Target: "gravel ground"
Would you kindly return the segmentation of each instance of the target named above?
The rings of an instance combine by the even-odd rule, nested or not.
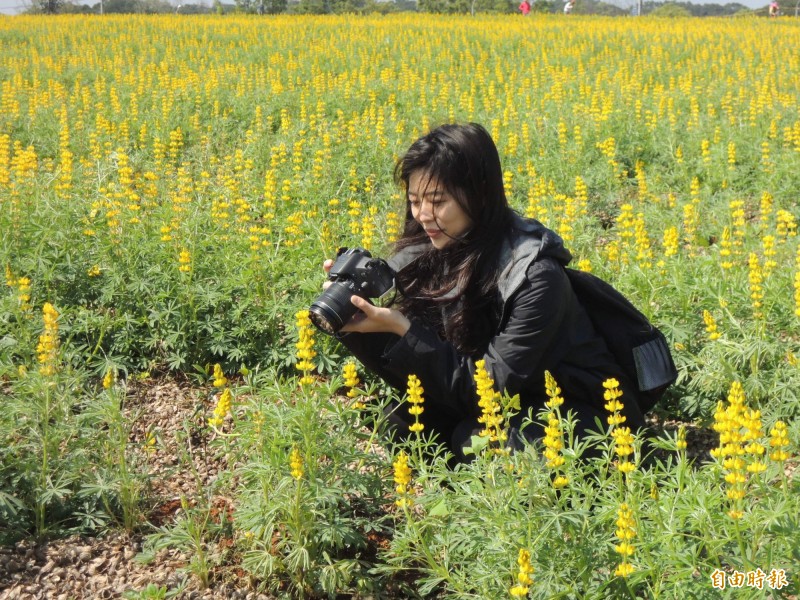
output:
[[[187,564],[187,557],[176,550],[164,550],[146,564],[136,558],[142,548],[143,536],[116,532],[100,538],[75,537],[38,543],[23,541],[12,547],[0,548],[0,600],[57,600],[122,598],[150,587],[178,591],[174,597],[183,600],[202,600],[222,598],[230,600],[269,600],[269,596],[257,592],[235,565],[213,571],[211,587],[201,591],[196,578],[187,576],[183,569]],[[156,432],[158,451],[142,454],[152,471],[152,493],[157,502],[148,512],[148,521],[155,526],[169,523],[181,508],[180,496],[191,498],[197,494],[198,486],[205,486],[228,466],[205,451],[207,429],[202,421],[213,407],[213,399],[206,396],[207,392],[176,381],[151,381],[130,386],[127,410],[138,416],[130,439],[134,446],[145,449],[148,432]],[[716,443],[716,434],[709,430],[687,425],[688,456],[702,462],[710,458],[709,451]],[[188,443],[192,452],[183,452],[183,460],[190,456],[197,476],[182,464],[178,449],[186,448]],[[230,501],[220,496],[211,501],[225,506]],[[664,430],[675,430],[679,423],[663,423]]]
[[[188,577],[182,570],[187,565],[187,557],[174,550],[161,551],[148,565],[136,558],[142,548],[143,536],[115,532],[103,537],[74,537],[37,543],[23,540],[13,547],[0,548],[0,600],[55,600],[123,598],[126,593],[145,590],[148,586],[180,591],[175,597],[181,599],[209,599],[213,598],[266,600],[268,596],[258,594],[234,573],[215,572],[215,586],[201,591],[195,578]],[[147,521],[156,526],[168,523],[181,508],[180,496],[191,498],[197,494],[198,487],[208,485],[227,465],[205,451],[207,429],[202,422],[214,405],[204,391],[176,381],[149,381],[129,386],[126,412],[137,417],[131,435],[132,446],[141,449],[139,459],[146,461],[152,474],[151,491],[155,504],[148,510]],[[192,451],[183,453],[182,460],[192,459],[197,476],[182,462],[178,450],[188,445]],[[146,452],[148,432],[156,432],[156,451]]]

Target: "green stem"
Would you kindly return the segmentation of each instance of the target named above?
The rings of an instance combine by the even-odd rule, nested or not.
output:
[[[297,543],[301,543],[305,536],[301,535],[303,529],[303,525],[301,521],[301,505],[302,497],[301,493],[302,479],[296,480],[295,499],[292,509],[292,522]],[[305,574],[302,565],[298,565],[295,572],[295,580],[297,585],[299,597],[301,599],[305,598]]]
[[[95,357],[100,348],[107,330],[108,329],[106,320],[104,320],[102,328],[96,344],[94,348],[91,353],[90,358]]]
[[[418,523],[413,520],[409,507],[404,505],[403,509],[406,521],[407,528],[412,531],[412,538],[415,542],[415,544],[421,551],[430,570],[444,581],[450,582],[450,574],[434,557],[424,537],[418,527]]]
[[[752,566],[750,561],[748,557],[748,553],[742,535],[739,519],[735,519],[734,524],[738,546],[740,551],[742,555],[742,559],[744,567],[748,570],[752,570]]]
[[[38,534],[44,533],[45,523],[46,506],[42,499],[42,497],[47,485],[49,465],[49,438],[50,430],[49,426],[50,416],[50,399],[51,389],[48,381],[46,381],[45,386],[44,409],[41,422],[42,458],[41,469],[39,475],[39,487],[36,500],[36,530]]]

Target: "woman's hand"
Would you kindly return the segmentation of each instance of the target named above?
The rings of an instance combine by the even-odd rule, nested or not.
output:
[[[331,259],[326,259],[323,263],[323,269],[327,276],[331,269],[335,261]],[[326,279],[322,286],[324,290],[328,288],[332,283],[332,282]]]
[[[354,332],[365,333],[388,332],[403,336],[410,327],[410,320],[396,309],[378,307],[358,296],[352,295],[351,301],[359,310],[341,330],[343,332]],[[323,269],[327,275],[335,262],[331,259],[326,259],[323,263]],[[333,282],[326,280],[323,284],[323,289],[327,289]]]
[[[347,332],[372,333],[381,332],[390,332],[402,337],[408,330],[411,324],[408,318],[396,309],[377,307],[361,297],[353,295],[351,299],[352,304],[360,310],[353,317],[340,331]]]

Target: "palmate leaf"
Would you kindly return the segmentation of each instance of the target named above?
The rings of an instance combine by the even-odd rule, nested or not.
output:
[[[12,495],[6,493],[0,490],[0,514],[4,513],[11,516],[15,516],[22,510],[26,509],[24,502]]]

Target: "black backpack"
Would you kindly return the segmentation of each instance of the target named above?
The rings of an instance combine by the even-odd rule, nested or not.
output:
[[[566,268],[567,275],[577,298],[588,314],[596,330],[604,339],[610,351],[631,381],[638,384],[640,409],[643,414],[652,409],[661,398],[666,390],[677,379],[677,372],[665,336],[622,294],[611,285],[593,274],[587,272]]]

